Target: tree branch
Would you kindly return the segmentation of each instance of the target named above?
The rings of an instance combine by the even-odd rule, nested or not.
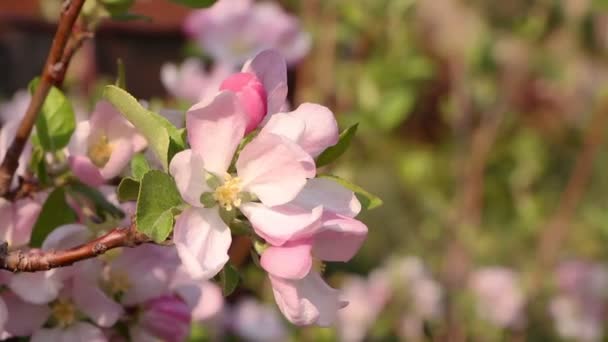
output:
[[[129,227],[115,228],[101,237],[79,246],[65,250],[51,251],[32,250],[28,251],[17,250],[9,252],[7,243],[0,245],[0,269],[8,270],[14,272],[32,272],[43,271],[55,268],[69,266],[79,261],[95,257],[102,254],[111,249],[122,247],[134,247],[151,241],[147,236],[137,230],[135,224]]]
[[[13,176],[19,164],[19,160],[36,120],[38,114],[52,86],[62,79],[66,69],[66,61],[63,61],[64,51],[74,25],[85,0],[65,0],[63,4],[63,10],[61,14],[58,26],[51,48],[41,75],[40,82],[33,95],[27,110],[18,128],[15,138],[6,153],[0,167],[0,196],[4,196],[9,191]]]
[[[576,161],[570,177],[564,191],[562,192],[557,209],[549,220],[541,234],[538,259],[542,268],[552,267],[556,260],[559,251],[568,234],[568,227],[570,223],[578,205],[582,199],[592,174],[594,162],[604,139],[606,128],[608,124],[608,98],[604,96],[596,109],[590,121],[585,135],[582,149]]]

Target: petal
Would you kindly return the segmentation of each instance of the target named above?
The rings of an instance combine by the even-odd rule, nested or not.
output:
[[[69,143],[68,148],[69,154],[73,156],[80,155],[84,156],[87,152],[88,146],[88,139],[91,132],[90,122],[87,120],[78,123],[72,136]]]
[[[109,159],[106,163],[100,170],[101,175],[105,179],[110,179],[115,177],[119,175],[122,171],[129,163],[135,153],[131,139],[123,138],[119,138],[121,139],[116,139],[111,142],[112,148],[112,152]]]
[[[41,329],[33,334],[31,338],[31,342],[45,342],[49,341],[70,342],[79,342],[83,341],[92,342],[108,342],[106,337],[101,329],[89,323],[83,322],[78,322],[72,325],[71,325],[64,329],[59,328],[47,329],[49,328]]]
[[[216,275],[223,267],[228,260],[228,249],[231,243],[231,234],[229,229],[219,216],[217,209],[194,208],[190,207],[181,213],[176,222],[173,239],[178,253],[186,269],[194,279],[202,278],[207,279]]]
[[[269,127],[267,128],[269,132],[280,135],[290,136],[294,128],[292,121],[297,120],[301,120],[304,124],[305,130],[295,139],[291,138],[301,146],[304,150],[314,157],[318,156],[322,152],[327,148],[336,144],[338,141],[340,133],[338,129],[338,124],[334,115],[329,108],[313,103],[303,103],[295,110],[291,112],[274,115],[268,123]],[[274,121],[274,117],[279,115],[284,117]],[[285,117],[292,117],[291,121],[284,118]]]
[[[8,241],[11,247],[27,245],[31,237],[31,233],[42,207],[38,201],[29,198],[25,198],[15,202],[15,223],[14,230],[11,241]]]
[[[321,260],[346,262],[352,258],[360,248],[367,236],[368,230],[366,225],[356,219],[335,215],[329,219],[324,219],[323,226],[320,232],[316,233],[314,237],[313,251],[313,255]]]
[[[250,202],[241,205],[240,210],[250,221],[257,234],[263,238],[269,243],[276,246],[283,245],[287,240],[310,236],[321,227],[321,217],[323,213],[323,208],[319,206],[311,210],[307,210],[291,205],[284,205],[273,207],[264,206],[263,204]]]
[[[306,183],[306,179],[314,177],[316,171],[313,159],[296,144],[283,137],[272,134],[260,134],[244,147],[236,163],[237,172],[242,181],[244,190],[254,193],[265,205],[272,206],[287,203],[293,199]]]
[[[86,225],[78,224],[67,224],[56,228],[45,238],[41,248],[44,250],[49,250],[66,249],[75,247],[88,241],[92,234]]]
[[[269,114],[277,113],[286,101],[288,91],[287,78],[287,69],[285,60],[279,52],[272,50],[267,50],[260,53],[251,60],[245,63],[242,71],[254,73],[261,81],[266,91],[268,98],[267,108]]]
[[[170,173],[174,178],[178,189],[183,199],[192,206],[201,207],[200,198],[203,192],[211,191],[206,183],[205,178],[205,174],[203,160],[200,155],[189,149],[176,154],[171,161],[169,167]]]
[[[349,217],[354,217],[361,211],[361,204],[353,192],[333,180],[326,178],[315,178],[309,180],[293,201],[293,203],[304,208],[312,209],[316,206],[322,205],[324,210]]]
[[[260,134],[265,134],[270,133],[282,136],[294,142],[298,142],[306,129],[306,124],[303,120],[288,113],[279,113],[271,116],[260,132]]]
[[[270,274],[277,277],[289,279],[302,279],[308,274],[312,266],[312,258],[311,253],[312,245],[310,240],[293,243],[288,243],[279,247],[272,246],[266,249],[261,256],[260,262],[262,267]]]
[[[122,306],[117,303],[110,298],[101,290],[96,282],[92,282],[87,278],[75,276],[73,284],[72,298],[79,310],[85,314],[96,324],[102,327],[110,327],[114,325],[123,313]]]
[[[76,177],[87,185],[95,187],[103,184],[105,180],[100,171],[91,161],[89,158],[83,155],[73,155],[68,158],[69,165],[72,171]]]
[[[215,283],[208,281],[193,279],[183,268],[179,268],[172,282],[171,288],[186,302],[191,309],[192,320],[196,322],[201,322],[217,315],[222,309],[224,305],[224,298],[220,289]]]
[[[249,119],[239,104],[235,94],[230,91],[223,91],[212,97],[202,101],[190,108],[186,114],[186,125],[188,133],[188,140],[193,150],[202,156],[206,170],[222,176],[228,168],[236,150],[244,134]]]
[[[337,311],[348,304],[338,299],[338,290],[332,288],[327,285],[318,273],[314,272],[310,272],[307,276],[300,280],[287,280],[269,275],[276,303],[281,311],[289,321],[297,325],[308,325],[315,324],[321,326],[330,326],[336,319]]]
[[[9,291],[2,292],[2,298],[9,312],[8,319],[6,323],[4,331],[11,336],[29,336],[35,331],[41,328],[42,326],[47,320],[51,313],[48,305],[37,305],[26,302],[22,300],[17,296]]]
[[[34,304],[46,304],[56,299],[60,291],[63,287],[63,283],[57,272],[54,269],[49,271],[30,273],[22,273],[16,274],[9,279],[8,287],[24,301]]]

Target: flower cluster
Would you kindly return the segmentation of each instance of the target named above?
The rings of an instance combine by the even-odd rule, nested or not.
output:
[[[169,169],[185,202],[190,205],[177,218],[173,238],[178,253],[186,269],[195,278],[209,278],[217,274],[226,264],[232,239],[230,224],[236,220],[249,222],[253,238],[263,242],[259,249],[261,266],[268,272],[277,305],[292,323],[328,325],[335,321],[337,310],[347,304],[338,298],[338,292],[327,285],[320,275],[325,261],[348,261],[357,251],[367,236],[367,227],[354,218],[362,208],[354,193],[331,179],[316,177],[315,157],[338,142],[338,128],[331,110],[320,105],[307,103],[290,112],[280,112],[287,96],[286,63],[278,52],[264,51],[245,64],[241,72],[228,77],[220,87],[220,91],[196,104],[186,112],[186,126],[190,148],[176,154],[171,161]]]
[[[211,280],[226,267],[234,234],[245,234],[252,242],[258,263],[267,274],[279,311],[293,324],[327,326],[336,323],[339,310],[348,304],[323,280],[324,262],[345,262],[353,257],[367,237],[367,227],[355,218],[362,207],[354,192],[334,178],[317,175],[316,158],[341,141],[336,119],[329,108],[305,102],[292,111],[284,110],[287,99],[287,63],[280,53],[268,49],[246,62],[241,71],[227,75],[219,82],[205,89],[205,96],[185,113],[185,145],[168,158],[166,173],[182,203],[171,209],[170,240],[160,244],[146,244],[78,262],[70,266],[31,273],[11,273],[2,271],[0,280],[5,289],[0,294],[0,329],[3,338],[29,336],[33,341],[54,340],[107,340],[121,336],[136,340],[182,341],[189,335],[191,324],[218,316],[224,304],[221,289]],[[35,138],[24,163],[23,177],[32,182],[31,170],[42,167],[56,183],[40,179],[40,191],[0,202],[0,232],[10,251],[22,249],[32,256],[67,250],[88,243],[117,225],[127,227],[140,222],[141,197],[124,199],[115,185],[129,164],[132,169],[132,181],[144,188],[143,175],[153,170],[150,165],[162,166],[162,162],[147,159],[157,151],[158,142],[110,98],[97,102],[90,115],[75,115],[73,135],[62,145],[56,143],[48,149]],[[228,311],[233,318],[228,327],[236,334],[254,339],[281,339],[287,332],[271,308],[250,300]],[[0,136],[11,138],[17,125],[8,120],[3,126]],[[266,335],[255,334],[255,326],[261,322],[275,327]],[[50,227],[48,216],[60,217],[62,222]],[[135,103],[128,109],[146,113],[142,105]],[[155,114],[160,125],[172,125]],[[24,102],[19,95],[11,106]],[[137,162],[146,167],[137,172]],[[36,159],[30,156],[42,152]]]

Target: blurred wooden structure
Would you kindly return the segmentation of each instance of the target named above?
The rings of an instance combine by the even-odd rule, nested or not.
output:
[[[121,58],[125,64],[128,71],[129,88],[136,96],[147,97],[165,94],[159,79],[159,70],[163,62],[178,59],[184,40],[181,29],[181,24],[188,12],[187,8],[166,1],[150,0],[137,0],[131,12],[150,17],[151,21],[139,20],[119,22],[111,21],[104,23],[96,33],[94,48],[94,73],[113,75],[115,71],[117,58]],[[41,16],[39,2],[47,0],[0,1],[0,66],[4,72],[0,80],[0,95],[8,95],[20,88],[24,88],[31,79],[39,74],[47,54],[56,25],[46,21]]]

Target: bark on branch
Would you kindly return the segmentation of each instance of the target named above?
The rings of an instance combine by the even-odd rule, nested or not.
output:
[[[67,42],[72,34],[74,25],[85,0],[65,0],[63,4],[63,10],[61,14],[57,30],[48,56],[41,75],[39,84],[35,91],[25,114],[18,128],[16,135],[5,156],[0,167],[0,196],[5,196],[10,189],[11,182],[15,172],[19,164],[18,160],[21,155],[35,123],[38,114],[52,86],[63,79],[69,59],[73,55],[72,51],[68,57],[68,60],[63,60]]]
[[[79,261],[95,257],[102,254],[111,249],[122,247],[134,247],[151,241],[148,237],[137,230],[135,224],[129,227],[115,228],[104,235],[98,238],[79,246],[64,250],[50,251],[35,250],[25,251],[21,250],[9,251],[6,243],[0,245],[0,269],[8,270],[14,272],[32,272],[43,271],[55,268],[69,266]]]

